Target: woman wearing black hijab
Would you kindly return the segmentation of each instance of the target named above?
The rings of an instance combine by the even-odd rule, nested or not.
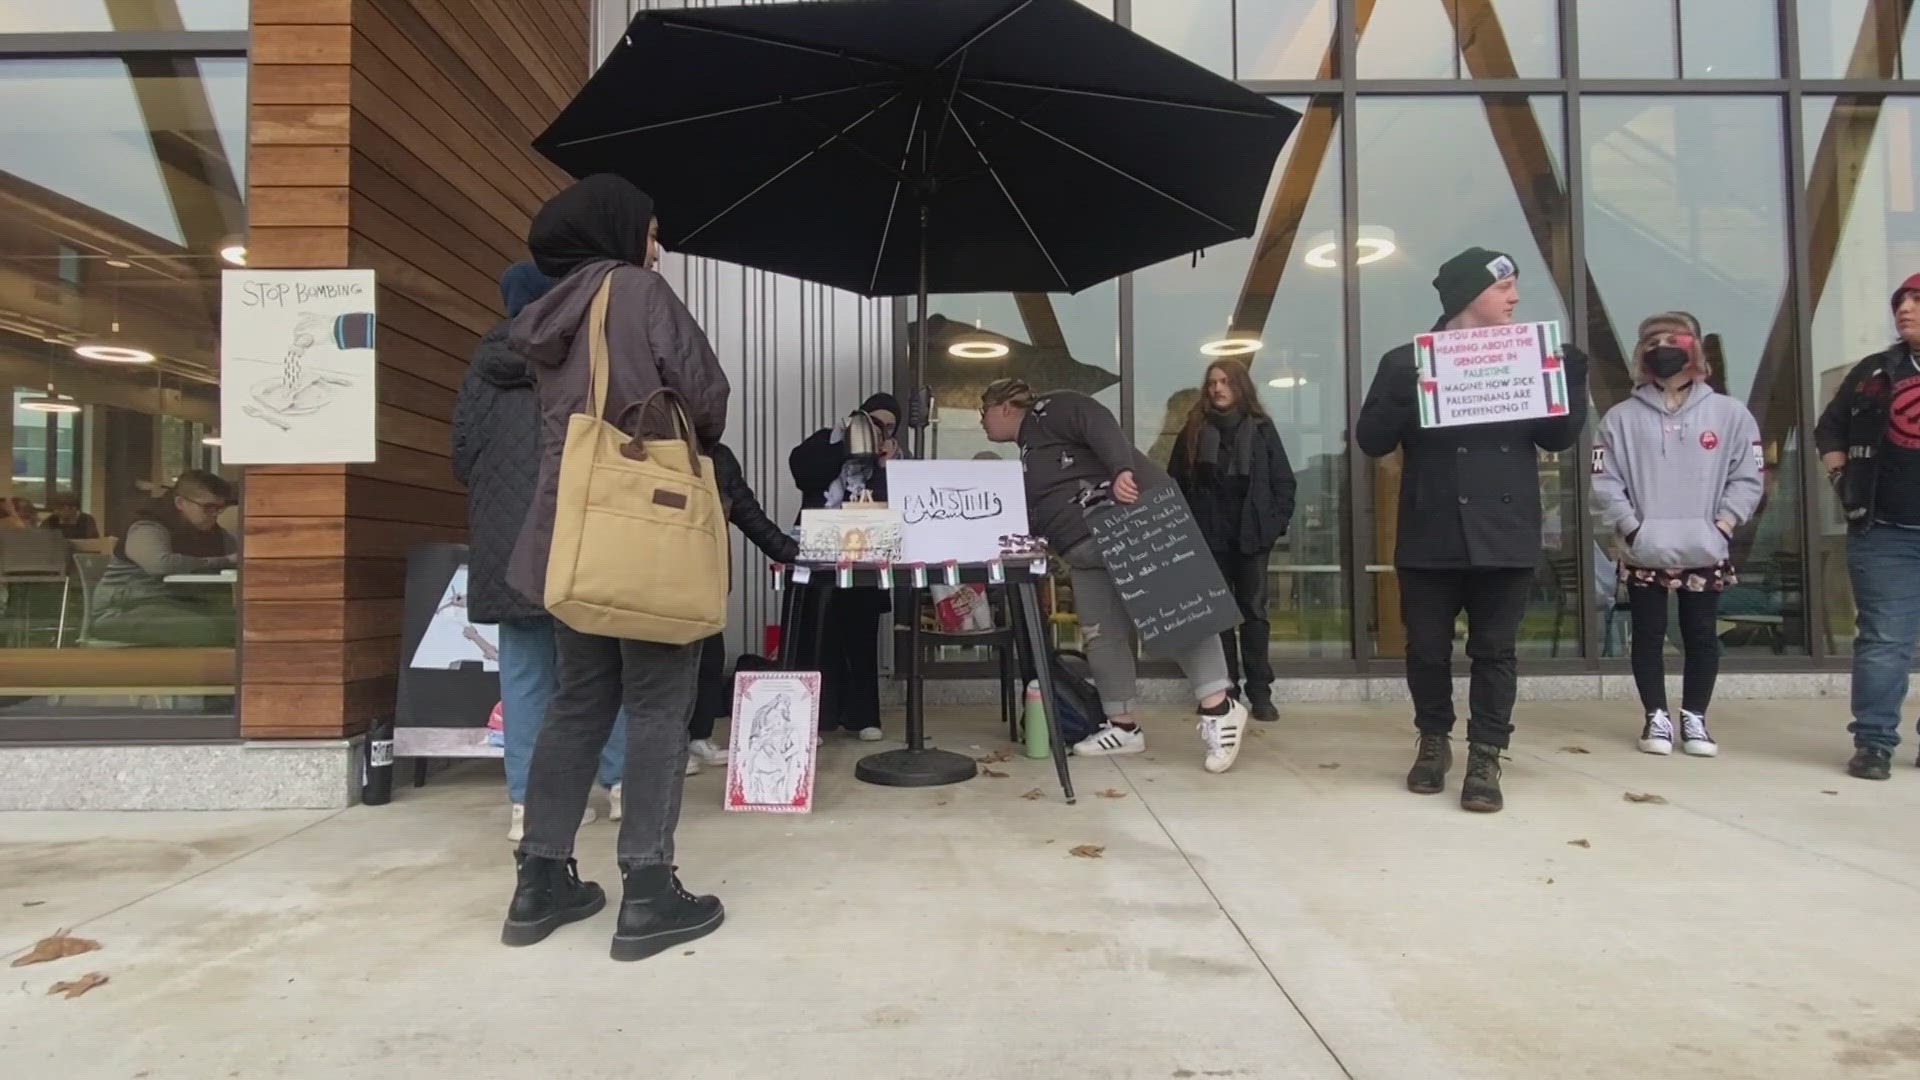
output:
[[[533,945],[562,925],[592,916],[606,904],[601,886],[580,880],[573,857],[574,840],[604,745],[623,704],[627,715],[623,812],[616,850],[625,889],[611,952],[615,960],[638,960],[712,932],[725,916],[718,898],[687,894],[674,872],[674,848],[700,648],[588,635],[557,623],[555,633],[559,685],[534,750],[528,785],[525,835],[517,854],[519,879],[502,935],[506,945]],[[558,473],[568,418],[590,405],[590,304],[604,281],[611,280],[605,326],[609,364],[605,419],[617,422],[663,387],[678,392],[700,439],[711,444],[723,435],[730,388],[703,331],[662,277],[651,269],[659,256],[652,200],[629,181],[606,174],[581,180],[549,200],[532,221],[528,244],[539,270],[559,280],[545,296],[527,306],[512,322],[510,344],[535,369],[542,426],[540,473],[534,499],[508,567],[508,584],[535,603],[542,602],[556,507]]]
[[[807,605],[828,604],[820,640],[803,639],[792,646],[822,672],[821,732],[843,729],[865,742],[883,739],[879,711],[879,622],[891,606],[887,592],[879,588],[833,589],[828,580],[798,591]],[[876,502],[886,501],[886,462],[899,453],[895,434],[901,414],[899,403],[890,393],[876,393],[835,426],[821,429],[790,452],[789,465],[805,509],[838,509],[869,493]],[[815,621],[804,614],[797,624],[811,628]]]

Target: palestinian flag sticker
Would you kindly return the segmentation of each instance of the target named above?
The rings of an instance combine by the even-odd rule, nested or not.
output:
[[[1542,379],[1549,416],[1567,416],[1570,406],[1564,366],[1561,355],[1563,350],[1560,324],[1556,321],[1536,324],[1541,358]]]

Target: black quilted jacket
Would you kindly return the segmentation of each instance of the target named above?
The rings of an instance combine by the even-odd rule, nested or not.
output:
[[[455,477],[469,489],[469,618],[478,624],[547,614],[522,596],[506,584],[506,567],[532,502],[541,458],[541,428],[534,378],[525,360],[509,349],[506,323],[502,322],[481,339],[459,391],[452,426],[452,463]]]
[[[798,559],[799,544],[768,517],[744,476],[742,468],[732,450],[724,444],[716,443],[706,448],[715,469],[715,479],[731,523],[772,561],[790,564]]]

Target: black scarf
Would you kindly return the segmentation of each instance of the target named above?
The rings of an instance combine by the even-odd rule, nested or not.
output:
[[[1249,476],[1252,470],[1255,426],[1240,410],[1234,409],[1224,412],[1208,409],[1206,416],[1208,423],[1200,429],[1196,463],[1211,467],[1223,475],[1237,477]]]
[[[538,270],[552,278],[562,278],[581,265],[598,260],[615,260],[644,265],[654,210],[653,199],[627,179],[611,174],[596,174],[579,181],[549,199],[532,220],[527,242]]]

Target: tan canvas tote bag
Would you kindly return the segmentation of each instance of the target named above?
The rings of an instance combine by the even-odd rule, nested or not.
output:
[[[556,512],[546,578],[544,604],[556,618],[580,633],[676,645],[692,644],[725,628],[728,579],[726,521],[710,460],[698,452],[691,425],[678,394],[664,388],[622,414],[621,423],[637,409],[636,431],[657,400],[669,405],[677,438],[654,440],[630,437],[620,425],[603,420],[610,377],[605,326],[612,274],[606,276],[590,309],[590,412],[570,415],[559,474]]]

